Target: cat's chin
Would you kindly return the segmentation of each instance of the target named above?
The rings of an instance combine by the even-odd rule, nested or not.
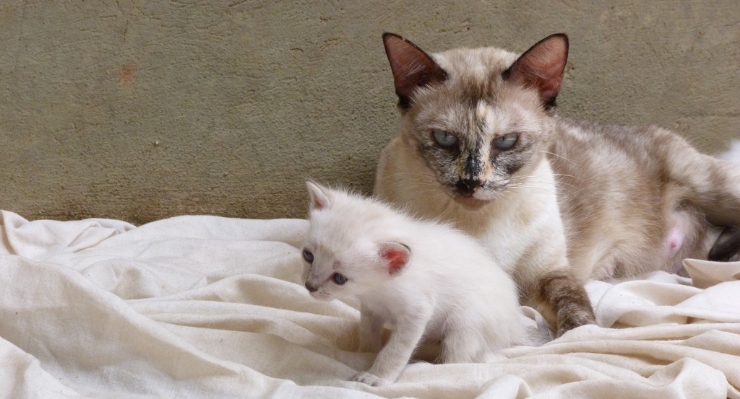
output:
[[[470,210],[477,210],[485,206],[495,200],[498,196],[499,192],[494,190],[479,190],[481,189],[475,191],[472,195],[465,195],[455,190],[450,193],[453,200],[464,208]]]
[[[490,200],[483,200],[472,197],[467,197],[459,195],[454,195],[453,198],[455,201],[466,209],[471,210],[477,210],[481,208],[490,203]]]
[[[333,298],[331,294],[324,293],[320,292],[313,292],[309,294],[314,298],[318,300],[325,301],[331,301]]]

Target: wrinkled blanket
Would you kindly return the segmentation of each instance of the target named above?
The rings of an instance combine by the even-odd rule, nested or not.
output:
[[[694,280],[660,272],[619,283],[592,281],[587,286],[597,314],[598,326],[583,326],[539,347],[512,347],[488,364],[410,364],[395,384],[376,388],[346,380],[372,363],[372,354],[357,353],[359,311],[352,301],[319,302],[310,297],[301,283],[300,244],[308,222],[301,220],[244,220],[205,216],[176,217],[136,227],[122,221],[97,219],[64,222],[43,220],[30,222],[11,212],[0,213],[0,398],[212,398],[313,397],[523,398],[532,397],[563,398],[740,398],[740,263],[684,262]]]

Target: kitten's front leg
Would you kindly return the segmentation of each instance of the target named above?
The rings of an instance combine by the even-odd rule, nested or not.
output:
[[[365,372],[358,373],[351,379],[374,386],[383,385],[395,381],[408,363],[413,352],[420,342],[432,313],[431,305],[426,308],[419,308],[411,310],[408,316],[399,319],[396,328],[391,334],[389,341],[379,353],[370,369]]]
[[[361,303],[360,337],[360,343],[358,352],[363,352],[378,353],[382,347],[382,336],[384,324],[384,319],[369,309],[366,305]]]

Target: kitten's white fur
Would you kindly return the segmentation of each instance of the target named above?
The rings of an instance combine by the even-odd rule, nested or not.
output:
[[[421,339],[442,340],[441,360],[445,362],[482,362],[488,354],[526,339],[514,281],[491,258],[487,251],[473,238],[447,225],[415,219],[378,201],[307,182],[311,198],[310,225],[305,248],[313,257],[312,264],[306,261],[305,278],[307,287],[315,298],[329,300],[336,297],[357,296],[361,303],[361,351],[380,352],[369,370],[356,374],[352,379],[373,385],[396,381]],[[386,321],[395,327],[386,345],[381,349],[381,332]],[[336,272],[348,278],[345,284],[339,285],[331,279]]]

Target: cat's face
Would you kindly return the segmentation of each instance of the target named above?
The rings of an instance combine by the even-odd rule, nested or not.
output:
[[[500,80],[476,82],[474,77],[463,77],[455,78],[451,75],[446,84],[420,92],[404,117],[410,119],[404,132],[405,138],[412,142],[428,167],[434,172],[437,182],[455,199],[463,205],[474,206],[495,199],[513,185],[517,184],[520,177],[528,175],[529,170],[543,157],[550,140],[547,118],[540,106],[538,99],[534,93],[505,86]]]
[[[342,249],[340,253],[337,253],[321,243],[319,228],[315,229],[306,242],[301,254],[304,265],[304,279],[306,288],[314,298],[326,301],[353,295],[360,295],[385,281],[383,274],[375,271],[380,269],[377,256],[369,242],[366,249],[359,248],[355,245]]]
[[[532,71],[533,64],[542,63],[544,53],[562,50],[563,42],[556,36],[553,43],[538,44],[539,50],[532,53],[532,49],[519,58],[512,53],[493,48],[473,49],[460,49],[432,55],[428,55],[407,41],[394,36],[385,36],[386,48],[393,72],[403,114],[402,138],[414,147],[446,192],[461,204],[474,208],[505,194],[506,190],[519,184],[528,176],[544,156],[552,138],[552,122],[549,110],[553,105],[560,83],[533,81],[541,71]],[[561,79],[565,61],[551,54],[552,59],[536,67],[553,69],[557,79]]]
[[[320,251],[317,244],[306,243],[301,254],[304,265],[303,279],[306,287],[312,296],[317,299],[329,301],[337,297],[343,297],[352,294],[352,288],[358,276],[353,275],[342,267],[343,263],[330,253],[326,251]]]
[[[383,234],[389,225],[385,221],[390,211],[383,206],[368,199],[323,187],[310,181],[308,185],[311,203],[308,234],[301,254],[304,265],[303,276],[306,288],[314,298],[325,300],[363,294],[379,287],[394,277],[406,264],[410,255],[409,249],[403,245],[395,242],[387,242],[377,239],[378,233]]]

